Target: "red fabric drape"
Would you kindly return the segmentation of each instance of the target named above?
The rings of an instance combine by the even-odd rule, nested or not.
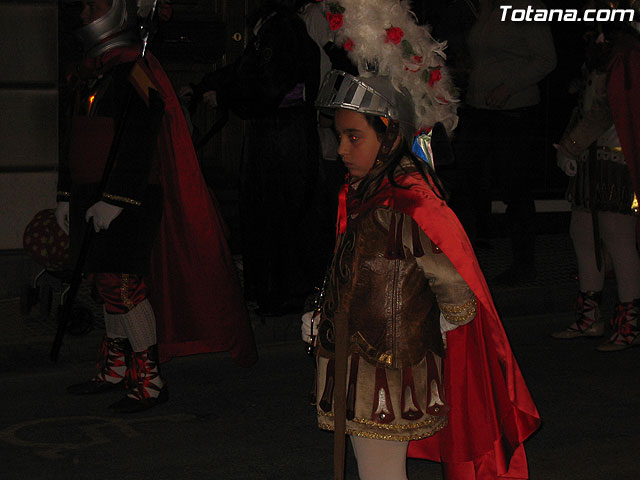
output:
[[[163,214],[159,232],[152,255],[152,269],[150,281],[150,299],[158,320],[158,342],[160,361],[166,361],[175,356],[209,352],[228,351],[239,365],[249,366],[258,359],[248,314],[232,257],[224,236],[224,225],[205,183],[181,108],[172,86],[162,67],[152,54],[148,53],[140,60],[166,105],[158,137],[157,152],[161,173],[163,192]],[[106,65],[135,61],[139,53],[139,48],[124,48],[111,50],[99,63]]]
[[[637,38],[627,35],[618,40],[612,51],[612,58],[608,67],[608,75],[607,92],[610,109],[626,162],[629,169],[636,197],[640,199],[640,65],[640,42]],[[640,241],[640,221],[637,225],[638,240]]]
[[[158,328],[160,358],[165,360],[175,356],[204,352],[229,351],[236,362],[245,366],[255,363],[257,356],[252,330],[234,263],[224,236],[223,224],[202,176],[186,123],[178,100],[169,81],[157,60],[150,53],[145,58],[153,73],[165,104],[165,111],[158,143],[164,199],[164,208],[158,243],[153,251],[152,290],[152,302],[161,321]]]
[[[370,205],[387,206],[411,216],[431,239],[451,261],[477,297],[479,310],[474,321],[447,334],[447,351],[445,361],[445,391],[451,407],[448,426],[433,437],[409,443],[408,456],[442,462],[447,479],[458,480],[528,479],[528,469],[523,443],[540,425],[540,418],[512,352],[475,255],[464,231],[454,214],[427,186],[418,173],[399,177],[396,183],[409,189],[391,187],[386,179],[377,195],[365,202]],[[346,208],[340,207],[338,225],[342,230],[346,224]]]

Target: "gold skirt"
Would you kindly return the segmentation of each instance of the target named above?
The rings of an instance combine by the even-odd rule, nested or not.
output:
[[[347,365],[347,409],[346,434],[378,439],[400,441],[418,440],[435,434],[447,425],[447,415],[448,407],[445,400],[443,386],[442,358],[430,352],[416,365],[402,369],[386,368],[382,365],[369,363],[356,353],[350,355]],[[333,387],[334,371],[333,360],[319,355],[315,358],[317,363],[316,386],[317,412],[318,424],[321,429],[334,431]]]

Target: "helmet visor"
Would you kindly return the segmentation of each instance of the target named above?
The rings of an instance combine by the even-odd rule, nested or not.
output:
[[[387,98],[358,78],[339,70],[332,70],[326,75],[317,97],[315,105],[320,109],[333,109],[342,108],[356,111],[363,114],[369,114],[386,117],[392,119],[397,119],[397,111],[390,99]]]

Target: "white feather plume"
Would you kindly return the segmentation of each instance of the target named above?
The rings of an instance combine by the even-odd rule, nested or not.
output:
[[[420,128],[430,128],[437,122],[441,122],[450,133],[457,124],[456,112],[458,100],[455,95],[453,86],[445,65],[445,42],[438,42],[432,37],[428,28],[417,23],[408,1],[404,0],[326,0],[326,6],[329,11],[343,8],[342,16],[343,22],[342,26],[336,30],[336,44],[349,46],[348,55],[357,66],[361,76],[366,76],[371,64],[377,65],[377,74],[390,76],[395,88],[405,87],[412,96]],[[387,30],[395,27],[403,31],[402,39],[396,44],[386,41]]]

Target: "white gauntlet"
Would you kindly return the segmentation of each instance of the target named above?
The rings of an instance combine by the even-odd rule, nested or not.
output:
[[[447,332],[452,331],[458,327],[459,325],[449,322],[446,319],[442,313],[440,313],[440,329],[444,347],[446,348],[447,346],[446,336]]]
[[[86,213],[85,219],[87,222],[93,217],[93,225],[96,232],[103,230],[107,230],[112,221],[123,211],[122,207],[112,205],[103,201],[99,201],[89,208]]]

